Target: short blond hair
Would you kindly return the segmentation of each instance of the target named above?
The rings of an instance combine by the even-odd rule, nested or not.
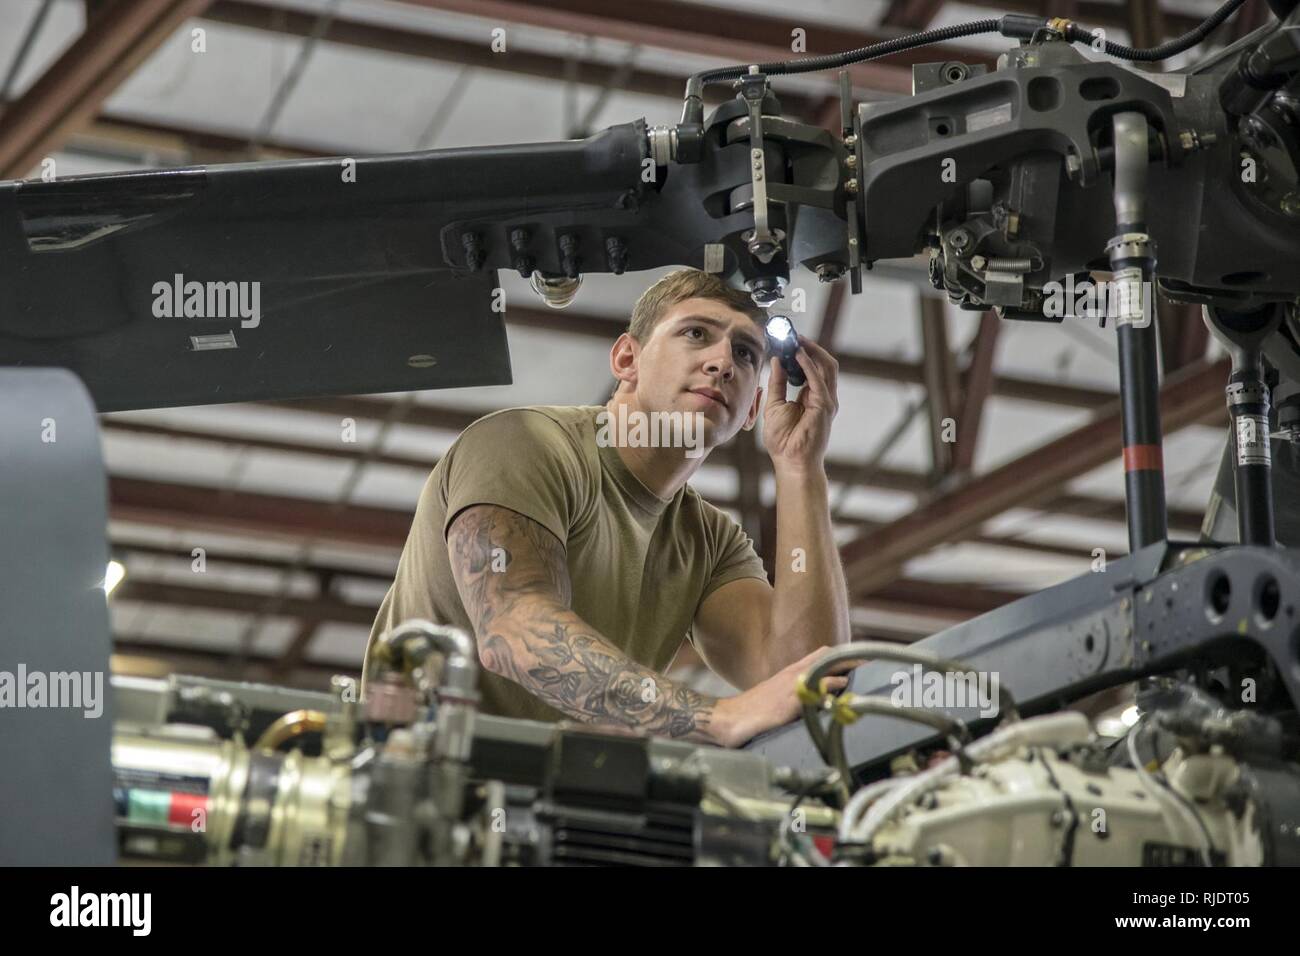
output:
[[[634,305],[626,333],[643,345],[661,318],[672,306],[692,298],[702,298],[718,301],[748,316],[761,327],[765,327],[768,312],[754,303],[750,295],[729,285],[717,276],[694,268],[682,268],[667,274],[645,290]],[[764,334],[764,359],[772,353]],[[611,399],[618,391],[622,383],[616,380],[611,391]]]
[[[745,314],[762,327],[766,323],[767,311],[754,303],[750,295],[729,285],[717,276],[694,268],[683,268],[667,274],[644,291],[633,308],[627,332],[639,342],[644,343],[649,337],[657,323],[671,306],[692,298],[702,298],[718,301],[737,311]]]

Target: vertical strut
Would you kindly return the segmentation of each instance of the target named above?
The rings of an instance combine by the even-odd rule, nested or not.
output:
[[[1118,307],[1117,324],[1124,468],[1130,552],[1167,538],[1167,529],[1157,358],[1158,346],[1152,281],[1155,263],[1155,246],[1145,231],[1146,180],[1149,157],[1147,122],[1141,113],[1131,112],[1114,115],[1114,201],[1117,226],[1116,235],[1107,243]]]

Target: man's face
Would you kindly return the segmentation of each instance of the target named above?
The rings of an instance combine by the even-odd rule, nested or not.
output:
[[[623,378],[635,386],[638,406],[645,412],[672,411],[703,414],[705,447],[719,446],[756,419],[759,407],[759,378],[764,362],[764,337],[752,318],[714,299],[692,298],[673,305],[662,315],[644,344],[624,335],[615,346],[613,357],[616,367],[622,362]]]

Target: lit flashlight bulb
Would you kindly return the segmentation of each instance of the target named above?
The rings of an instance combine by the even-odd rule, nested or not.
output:
[[[793,328],[788,318],[781,316],[774,316],[767,321],[766,329],[767,333],[775,340],[785,340],[790,338],[793,334]]]
[[[795,355],[799,348],[799,341],[789,317],[782,315],[771,316],[765,326],[765,332],[770,344],[786,374],[788,384],[798,387],[806,383],[806,379],[804,373]]]

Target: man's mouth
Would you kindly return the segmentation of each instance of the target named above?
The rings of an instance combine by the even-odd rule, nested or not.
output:
[[[721,392],[713,389],[705,388],[690,389],[692,393],[704,396],[711,399],[716,402],[724,408],[728,407],[725,399]]]

